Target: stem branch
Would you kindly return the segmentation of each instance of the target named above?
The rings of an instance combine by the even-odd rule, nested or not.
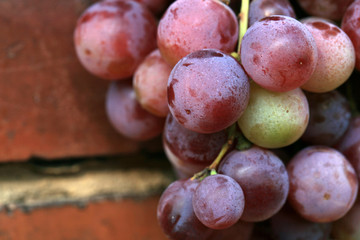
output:
[[[239,37],[238,44],[237,53],[240,54],[241,43],[242,39],[246,32],[248,27],[248,23],[249,7],[249,0],[242,0],[240,13],[239,16]]]

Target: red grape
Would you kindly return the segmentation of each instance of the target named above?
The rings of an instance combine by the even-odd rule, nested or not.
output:
[[[234,49],[236,45],[238,36],[238,25],[236,17],[232,10],[220,1],[214,0],[177,0],[168,8],[159,23],[157,37],[158,46],[163,56],[171,65],[175,65],[179,60],[192,52],[206,48],[217,49],[221,50],[227,53],[231,53]]]
[[[166,117],[169,111],[167,100],[167,84],[168,78],[172,69],[163,59],[160,54],[159,50],[155,50],[149,54],[139,66],[136,71],[133,77],[133,86],[138,100],[141,106],[153,114],[160,117]]]
[[[116,2],[99,2],[94,4],[87,9],[78,20],[74,35],[75,46],[78,58],[86,69],[93,74],[105,79],[111,80],[124,79],[132,76],[137,67],[146,55],[156,48],[156,22],[151,12],[142,5],[134,1],[118,1]]]
[[[356,0],[349,6],[344,15],[342,20],[341,27],[344,32],[348,35],[354,45],[356,57],[356,66],[357,70],[360,70],[360,27],[359,29],[360,21],[359,17],[360,13],[360,0]]]
[[[316,18],[308,18],[302,21],[312,34],[316,42],[318,53],[318,61],[314,73],[306,83],[300,87],[303,89],[312,92],[326,92],[334,90],[342,84],[349,78],[355,67],[355,51],[352,42],[345,32],[341,30],[338,26],[327,21]]]
[[[279,92],[284,92],[292,90],[299,87],[309,80],[315,69],[318,57],[316,43],[312,35],[304,25],[293,18],[286,16],[274,15],[265,18],[255,23],[248,29],[243,38],[241,46],[241,61],[248,75],[259,85],[269,90]]]
[[[240,64],[232,57],[218,50],[206,49],[192,53],[180,60],[171,72],[168,83],[168,102],[170,111],[179,123],[190,130],[202,133],[212,133],[220,131],[230,126],[241,116],[247,105],[249,97],[249,83],[248,78]]]

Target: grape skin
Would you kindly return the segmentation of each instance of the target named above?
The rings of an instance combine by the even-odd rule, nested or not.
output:
[[[201,223],[196,216],[193,209],[192,201],[195,190],[200,181],[187,179],[188,180],[178,180],[169,185],[162,195],[159,201],[157,211],[157,218],[160,225],[167,237],[173,240],[228,240],[249,240],[251,234],[253,229],[253,224],[240,221],[226,229],[220,230],[216,230],[208,228]]]
[[[160,135],[163,129],[165,118],[160,118],[155,116],[144,110],[136,100],[135,93],[130,85],[124,82],[114,82],[110,84],[106,97],[106,112],[110,122],[117,131],[128,138],[140,141],[148,140]]]
[[[199,220],[206,226],[213,229],[225,229],[235,224],[240,218],[244,209],[244,195],[241,187],[235,180],[228,176],[220,174],[209,176],[200,182],[195,192],[192,200],[194,211]]]
[[[354,204],[358,190],[358,181],[354,169],[344,156],[339,152],[331,148],[323,146],[311,146],[302,150],[296,154],[287,166],[290,182],[289,200],[294,209],[303,217],[309,221],[320,222],[329,222],[337,220],[344,216]]]
[[[356,69],[360,71],[360,30],[359,26],[360,22],[359,18],[360,12],[360,1],[357,0],[352,3],[348,8],[345,13],[342,20],[341,27],[344,32],[348,35],[352,42],[355,49],[356,59]]]
[[[179,60],[192,52],[203,49],[218,49],[230,54],[234,49],[236,45],[238,36],[238,24],[237,19],[233,11],[227,6],[221,2],[216,0],[178,0],[171,4],[159,22],[157,36],[157,43],[163,57],[170,65],[174,66]]]
[[[305,92],[307,98],[309,103],[310,111],[310,116],[309,123],[305,132],[301,137],[304,141],[312,144],[313,145],[321,145],[332,146],[338,141],[348,128],[350,121],[351,113],[349,104],[346,98],[338,91],[335,90],[330,92],[324,93],[313,93]]]
[[[274,154],[268,150],[254,146],[249,149],[241,151],[234,150],[227,155],[222,161],[217,172],[231,177],[242,187],[245,198],[245,208],[240,220],[254,222],[263,221],[269,218],[279,211],[284,204],[287,198],[289,189],[289,179],[283,162]]]
[[[257,84],[269,90],[277,92],[284,92],[292,90],[299,87],[309,80],[315,69],[318,57],[317,49],[315,40],[312,35],[306,27],[298,21],[293,18],[286,16],[274,15],[262,19],[251,26],[244,35],[241,45],[241,61],[246,72]]]
[[[298,0],[298,2],[305,11],[311,15],[319,17],[327,18],[333,20],[341,20],[347,8],[353,1],[354,0]]]
[[[79,19],[76,26],[74,36],[75,47],[78,58],[84,67],[93,74],[101,78],[109,80],[114,80],[125,79],[132,76],[138,66],[146,55],[156,48],[156,22],[151,12],[142,5],[134,1],[119,1],[117,2],[99,2],[92,5],[85,11]]]
[[[170,239],[177,240],[206,240],[212,233],[212,229],[207,228],[199,221],[194,212],[192,202],[193,197],[195,190],[199,183],[197,180],[178,180],[169,185],[162,195],[158,203],[157,214],[158,222],[165,233]]]
[[[349,126],[347,130],[343,136],[338,142],[335,146],[336,148],[337,149],[345,155],[352,165],[357,173],[358,179],[360,182],[360,117],[358,116],[351,119]]]
[[[166,117],[169,111],[167,100],[167,84],[168,78],[172,69],[164,60],[161,56],[160,52],[157,48],[147,56],[144,60],[138,67],[133,77],[133,87],[135,91],[137,99],[142,107],[151,113],[157,116],[162,117]]]
[[[303,23],[313,35],[318,49],[318,61],[314,72],[310,78],[301,88],[307,91],[321,93],[331,91],[343,84],[350,76],[354,69],[355,65],[355,51],[352,42],[345,32],[335,25],[325,20],[321,20],[318,18],[307,18]]]
[[[170,113],[166,120],[163,132],[163,142],[164,150],[169,160],[176,169],[182,173],[182,177],[190,177],[211,164],[215,159],[220,151],[222,146],[227,142],[227,134],[225,130],[211,134],[203,134],[191,131],[185,128],[178,123]]]
[[[228,127],[237,121],[245,109],[247,105],[249,97],[249,83],[248,78],[240,64],[232,57],[217,50],[209,49],[204,49],[190,54],[179,61],[173,69],[169,77],[167,90],[168,94],[168,102],[170,111],[177,121],[186,128],[193,131],[201,133],[212,133],[220,131]]]
[[[267,17],[273,15],[281,15],[290,16],[288,17],[296,18],[296,17],[295,13],[289,1],[287,0],[254,0],[250,2],[249,11],[249,26],[253,25],[255,22],[265,17]]]
[[[245,137],[256,145],[266,148],[280,148],[292,144],[301,137],[307,127],[309,116],[309,109],[307,100],[303,92],[299,88],[291,91],[280,93],[272,92],[262,88],[253,82],[251,84],[250,99],[249,103],[245,111],[238,121],[238,124]]]

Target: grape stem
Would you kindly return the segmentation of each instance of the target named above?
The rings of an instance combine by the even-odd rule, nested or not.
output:
[[[220,152],[216,158],[213,162],[208,168],[211,169],[216,169],[219,164],[223,158],[224,156],[233,144],[236,136],[236,123],[235,123],[229,127],[228,130],[228,138],[227,142],[223,145]]]
[[[238,44],[237,53],[240,54],[241,43],[242,39],[246,32],[248,27],[248,23],[249,7],[249,0],[242,0],[241,5],[241,9],[239,15],[239,35]]]
[[[192,180],[196,179],[201,181],[202,180],[206,177],[208,176],[217,174],[216,170],[221,161],[230,148],[232,147],[235,141],[236,140],[237,140],[237,144],[236,148],[239,150],[244,150],[250,148],[252,144],[237,130],[237,123],[234,123],[234,124],[230,126],[227,130],[228,130],[228,138],[227,142],[223,145],[218,155],[211,165],[206,168],[200,172],[196,173],[191,179]]]

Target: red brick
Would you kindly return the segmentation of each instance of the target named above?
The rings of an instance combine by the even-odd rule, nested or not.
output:
[[[0,213],[0,240],[101,240],[165,240],[166,238],[158,225],[156,217],[156,211],[158,196],[144,200],[123,200],[118,202],[108,201],[90,204],[84,208],[78,208],[74,206],[65,206],[61,207],[45,208],[34,210],[29,213],[24,213],[18,210],[9,215],[4,212]]]
[[[63,1],[53,0],[5,0],[0,2],[0,132],[0,161],[10,161],[27,159],[31,156],[38,156],[46,158],[57,158],[73,156],[95,155],[134,152],[139,148],[139,144],[124,138],[115,132],[109,123],[105,113],[104,100],[108,82],[92,76],[80,65],[75,54],[73,43],[73,32],[77,19],[87,6],[96,1],[72,0]]]

